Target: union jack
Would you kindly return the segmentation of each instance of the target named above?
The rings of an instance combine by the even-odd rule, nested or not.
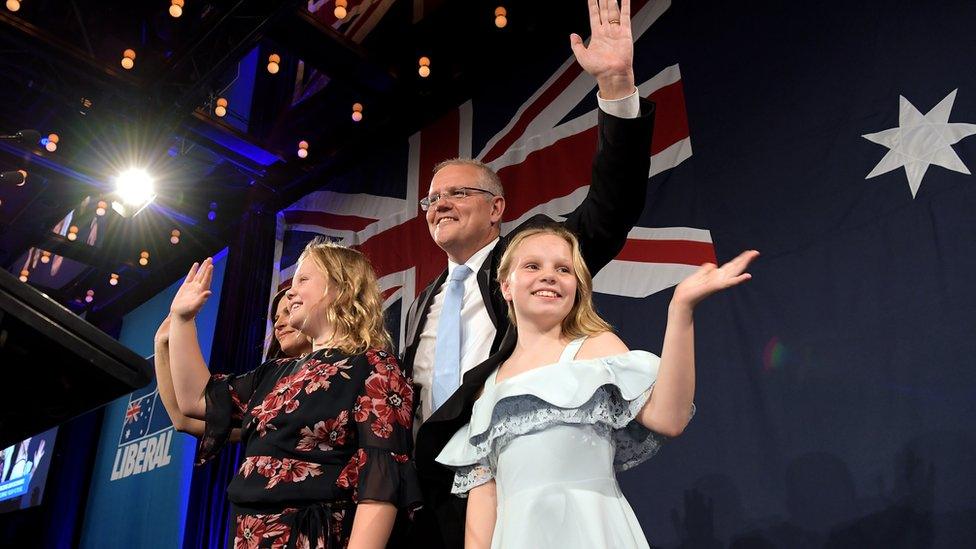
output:
[[[125,414],[124,424],[132,423],[138,420],[141,414],[142,408],[139,402],[131,402],[127,408]]]
[[[543,213],[558,220],[576,208],[587,194],[591,160],[597,143],[597,108],[581,110],[581,104],[594,96],[595,82],[571,56],[544,83],[513,112],[507,125],[475,149],[475,102],[469,101],[409,138],[403,198],[326,190],[311,193],[280,213],[276,265],[281,287],[289,283],[303,239],[288,239],[293,235],[320,234],[365,252],[376,269],[387,309],[403,299],[398,318],[402,326],[409,305],[419,292],[447,266],[444,253],[433,243],[418,201],[425,195],[432,168],[442,160],[460,156],[479,159],[497,171],[506,187],[506,213],[502,228],[503,234],[533,215]],[[594,284],[596,292],[628,297],[645,297],[675,285],[703,262],[716,262],[710,231],[700,227],[684,226],[635,226],[619,256],[598,274]],[[657,109],[649,177],[653,183],[693,156],[679,64],[673,64],[638,85],[640,95],[654,101]],[[636,2],[632,24],[635,41],[669,8],[670,2]]]

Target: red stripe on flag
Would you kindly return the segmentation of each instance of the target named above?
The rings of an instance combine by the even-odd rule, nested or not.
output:
[[[382,297],[385,301],[388,298],[401,288],[403,286],[395,286],[393,287],[388,289],[382,292]]]
[[[588,177],[597,143],[597,128],[592,127],[582,132],[566,137],[547,147],[530,153],[523,162],[502,168],[498,173],[506,186],[506,220],[517,219],[535,206],[569,194],[577,188],[590,182]],[[656,154],[689,136],[682,83],[679,81],[655,91],[648,98],[656,102],[655,129],[650,153]],[[556,184],[537,185],[541,181],[558,181]]]
[[[342,230],[359,231],[376,221],[375,220],[356,216],[351,216],[335,214],[325,212],[301,210],[286,210],[284,213],[285,223],[292,225],[298,224],[311,225],[315,225],[335,230]]]
[[[417,206],[410,205],[417,208],[417,215],[403,223],[373,236],[357,247],[368,256],[379,276],[401,271],[416,266],[416,291],[428,284],[446,267],[446,255],[439,249],[430,236],[424,214]],[[459,129],[460,115],[456,108],[421,131],[419,150],[419,180],[417,200],[427,194],[433,168],[438,162],[458,156],[460,133]]]
[[[550,105],[573,81],[582,71],[578,63],[574,63],[567,68],[548,89],[539,96],[521,115],[518,120],[503,138],[498,141],[484,157],[482,161],[489,164],[506,152],[512,144],[520,138],[527,127],[541,111]]]
[[[682,240],[649,240],[629,239],[616,259],[628,261],[651,263],[668,263],[673,264],[700,265],[707,262],[717,263],[713,243]]]
[[[567,137],[550,146],[530,153],[524,161],[500,169],[499,175],[506,187],[506,201],[505,220],[517,219],[534,207],[560,197],[570,194],[579,187],[589,184],[591,167],[597,144],[596,127],[591,127],[583,132]]]
[[[651,149],[652,155],[660,152],[677,142],[689,137],[689,132],[682,80],[658,89],[649,95],[648,99],[656,103],[655,123]]]
[[[433,169],[438,163],[458,156],[459,152],[460,128],[460,113],[458,109],[453,109],[435,122],[421,131],[419,161],[419,180],[417,201],[423,197],[427,196],[430,182],[433,176]],[[418,215],[423,215],[422,211],[418,208]]]

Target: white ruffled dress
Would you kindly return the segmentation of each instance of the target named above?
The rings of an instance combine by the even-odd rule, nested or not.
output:
[[[596,359],[576,360],[575,355],[586,338],[580,338],[568,344],[558,363],[537,368],[496,383],[497,370],[488,377],[481,397],[475,402],[470,423],[458,430],[436,460],[456,470],[453,493],[464,496],[473,488],[495,478],[498,507],[491,548],[649,548],[635,514],[621,492],[614,472],[630,468],[653,456],[666,438],[647,429],[634,419],[651,395],[660,359],[647,351],[634,351]]]

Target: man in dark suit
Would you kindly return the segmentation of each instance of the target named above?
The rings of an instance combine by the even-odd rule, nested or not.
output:
[[[504,189],[497,175],[488,167],[476,161],[455,158],[436,167],[427,198],[421,201],[432,238],[447,255],[448,268],[418,296],[407,315],[403,364],[417,385],[417,433],[415,456],[424,491],[425,507],[418,513],[409,537],[411,547],[448,548],[463,547],[465,501],[450,494],[454,473],[434,462],[434,458],[454,432],[468,421],[474,395],[497,364],[487,359],[502,347],[514,345],[514,330],[508,331],[507,307],[497,283],[497,265],[511,237],[524,228],[554,221],[542,215],[533,217],[503,237],[499,230],[505,207]],[[644,207],[649,168],[650,143],[653,130],[654,104],[639,98],[633,75],[633,50],[628,0],[618,8],[615,0],[589,0],[592,37],[585,47],[577,34],[571,35],[571,44],[579,64],[599,83],[599,146],[593,165],[591,185],[585,200],[563,223],[579,236],[583,257],[594,275],[619,253]]]

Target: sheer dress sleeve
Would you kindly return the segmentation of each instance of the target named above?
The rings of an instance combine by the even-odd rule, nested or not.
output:
[[[359,447],[338,477],[337,484],[340,488],[352,489],[354,501],[376,501],[392,503],[399,508],[414,509],[420,506],[422,500],[415,464],[411,458],[413,423],[413,385],[404,374],[395,356],[381,350],[368,350],[365,355],[371,371],[360,390],[353,408],[353,416],[358,435]]]

